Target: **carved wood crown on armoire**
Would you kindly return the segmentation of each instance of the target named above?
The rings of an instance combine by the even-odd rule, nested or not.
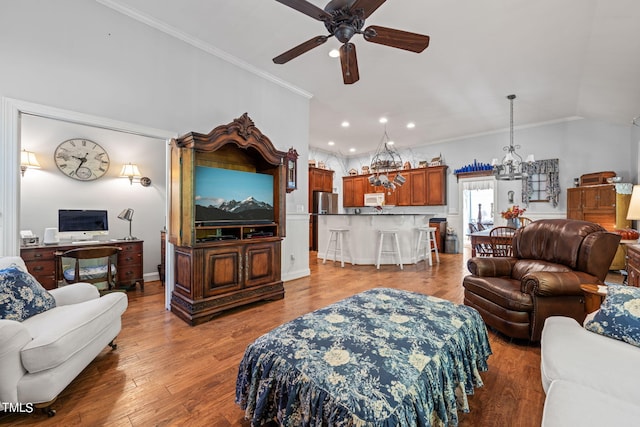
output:
[[[285,295],[281,275],[281,242],[285,235],[286,152],[278,151],[269,139],[259,130],[246,113],[226,125],[218,126],[206,135],[192,132],[171,141],[170,220],[169,241],[173,244],[174,286],[171,301],[171,311],[191,325],[196,325],[210,320],[224,310],[261,300],[280,299]],[[252,197],[243,200],[242,186],[255,189],[264,184],[267,188],[265,197],[269,202]],[[222,176],[225,180],[221,186],[211,176]],[[226,200],[211,200],[224,195]],[[243,184],[247,177],[250,184]]]

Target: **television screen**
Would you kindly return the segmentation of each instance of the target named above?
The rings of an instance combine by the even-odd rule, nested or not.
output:
[[[202,224],[251,223],[269,223],[274,221],[273,195],[274,189],[274,180],[272,175],[266,174],[202,166],[196,166],[195,181],[195,222]]]
[[[104,232],[108,231],[108,216],[106,210],[66,210],[60,209],[58,217],[58,232]]]

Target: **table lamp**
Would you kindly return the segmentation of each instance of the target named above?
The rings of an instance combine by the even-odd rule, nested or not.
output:
[[[640,220],[640,185],[634,185],[633,188],[628,210],[627,213],[627,220]]]
[[[124,220],[129,222],[129,235],[123,238],[123,240],[137,240],[137,238],[132,236],[131,229],[131,224],[133,216],[134,210],[131,208],[125,208],[118,216],[119,219]]]
[[[640,220],[640,185],[634,185],[633,188],[628,210],[627,215],[627,220]]]

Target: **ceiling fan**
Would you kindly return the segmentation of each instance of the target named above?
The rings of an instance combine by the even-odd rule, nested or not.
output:
[[[419,53],[426,49],[429,43],[429,36],[373,25],[363,29],[365,20],[387,0],[331,0],[323,10],[305,0],[275,0],[281,3],[324,23],[329,34],[314,37],[274,58],[273,62],[277,64],[283,64],[324,43],[333,35],[343,44],[340,48],[340,57],[344,84],[353,84],[359,80],[359,75],[355,45],[349,41],[356,34],[362,34],[366,41]]]

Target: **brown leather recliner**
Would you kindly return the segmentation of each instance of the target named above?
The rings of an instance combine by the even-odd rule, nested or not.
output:
[[[477,309],[487,325],[492,327],[510,337],[528,339],[535,342],[539,341],[545,318],[556,315],[571,317],[582,323],[585,317],[584,294],[579,285],[589,283],[602,284],[618,247],[620,236],[608,232],[601,226],[590,222],[565,219],[537,220],[516,231],[513,240],[513,257],[476,257],[469,259],[467,265],[471,274],[463,279],[464,295],[464,304]]]

